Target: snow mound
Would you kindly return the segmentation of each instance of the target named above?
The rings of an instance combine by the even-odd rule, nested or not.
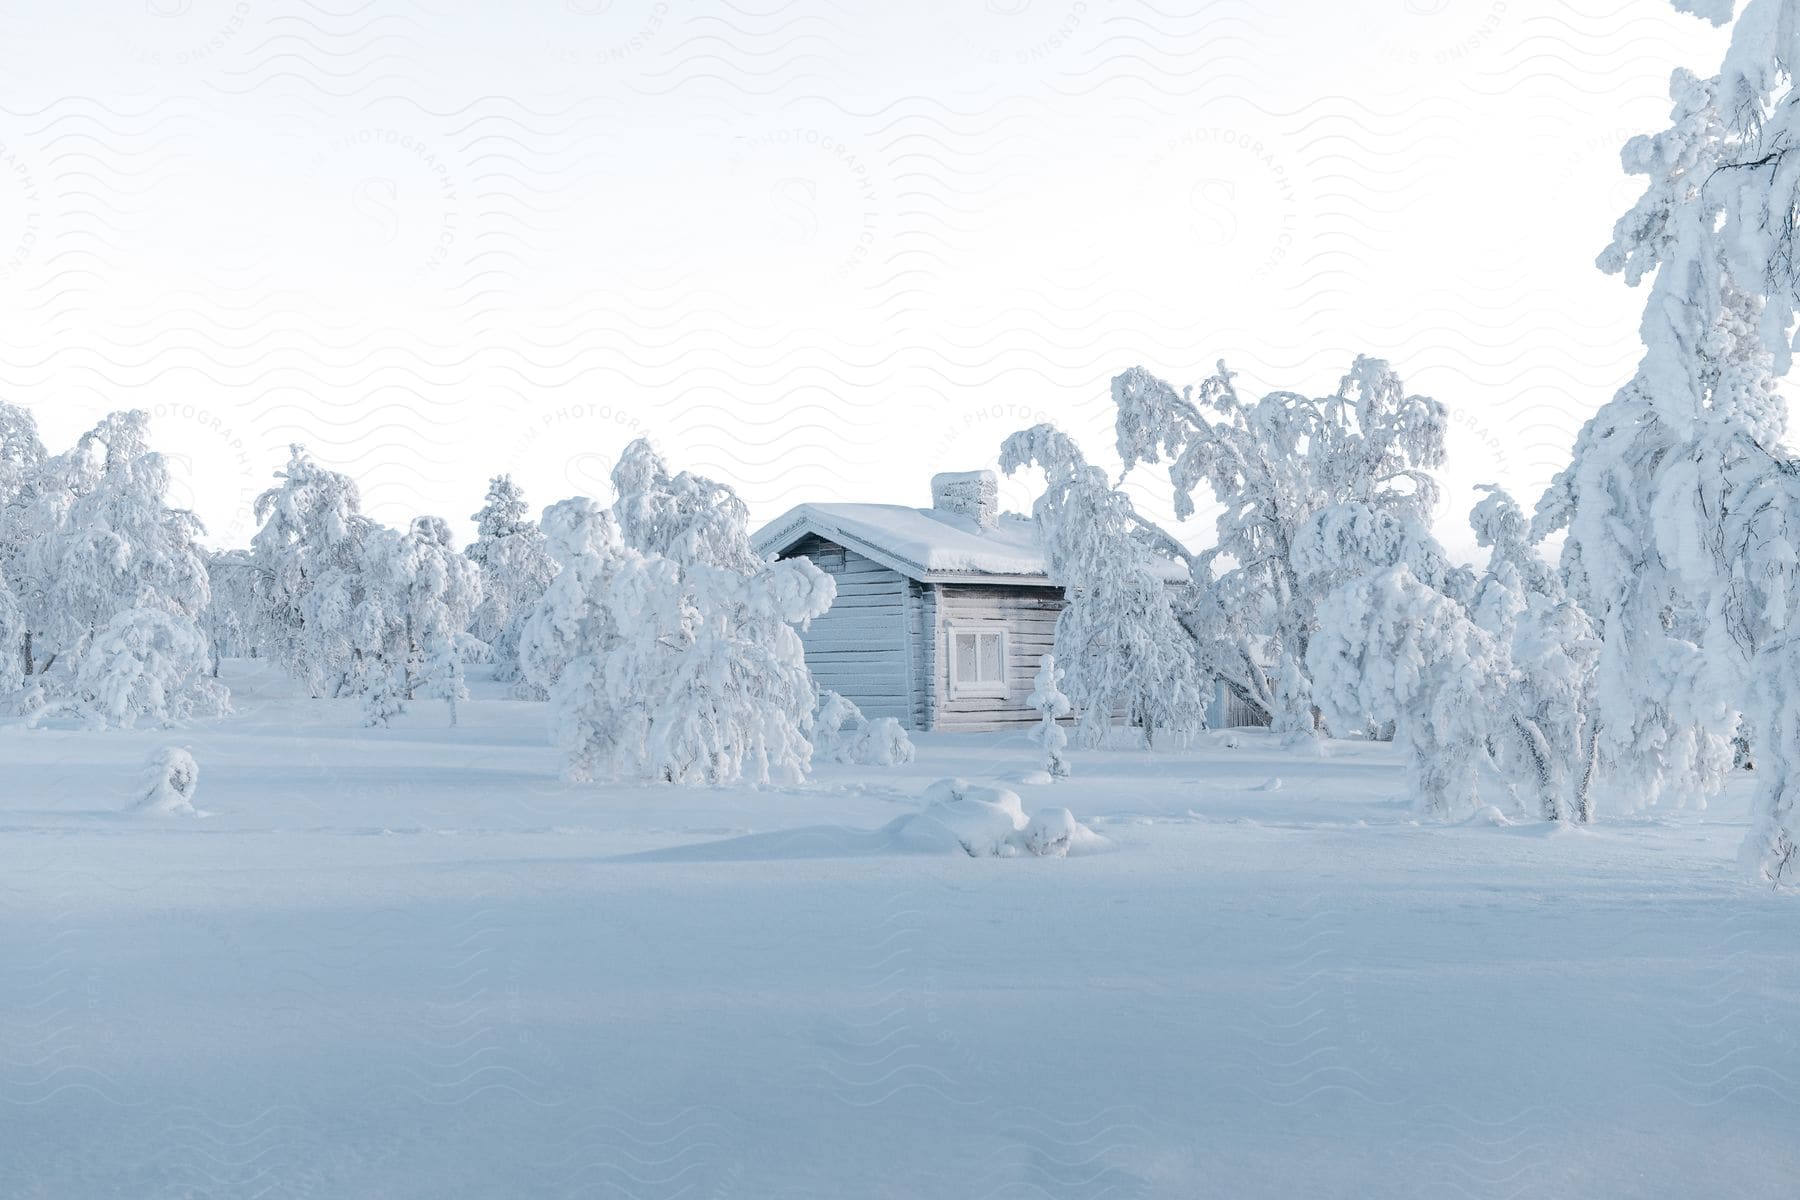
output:
[[[184,748],[167,747],[152,754],[144,767],[140,783],[139,797],[134,807],[135,811],[155,815],[184,816],[201,816],[206,815],[193,807],[192,799],[197,786],[198,766],[190,752]]]
[[[915,748],[906,731],[894,717],[868,719],[856,733],[855,738],[848,751],[849,761],[863,765],[884,766],[904,765],[913,762]]]
[[[925,809],[890,824],[889,832],[898,844],[921,851],[938,852],[962,851],[972,857],[1065,856],[1072,850],[1096,848],[1106,840],[1076,821],[1066,808],[1045,809],[1034,818],[1027,816],[1018,795],[1009,789],[971,783],[962,779],[944,779],[931,784],[924,793]]]
[[[1271,777],[1262,783],[1254,786],[1248,790],[1263,792],[1279,791],[1284,787],[1281,777]]]
[[[1022,773],[1016,781],[1020,784],[1026,786],[1048,785],[1054,782],[1054,778],[1049,771],[1041,769]]]
[[[1041,811],[1031,819],[1024,832],[1025,845],[1030,854],[1046,857],[1064,857],[1073,850],[1097,848],[1106,841],[1103,837],[1079,823],[1067,808],[1049,808]]]
[[[1462,823],[1468,825],[1484,825],[1496,827],[1509,827],[1514,823],[1502,813],[1496,806],[1488,805],[1481,807]]]

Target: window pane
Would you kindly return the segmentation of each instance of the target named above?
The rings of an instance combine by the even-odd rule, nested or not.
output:
[[[978,678],[977,672],[976,635],[963,633],[953,635],[953,677],[957,682],[968,683],[975,682]]]
[[[1001,683],[1003,676],[1002,666],[1003,650],[1002,635],[996,633],[980,635],[980,680],[985,683]]]

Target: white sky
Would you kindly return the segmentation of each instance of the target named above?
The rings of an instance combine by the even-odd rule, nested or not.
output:
[[[1094,456],[1111,458],[1107,380],[1133,363],[1194,383],[1224,356],[1252,387],[1328,392],[1358,350],[1392,358],[1411,387],[1447,402],[1455,419],[1442,532],[1459,549],[1471,485],[1497,479],[1533,503],[1586,417],[1635,366],[1639,296],[1591,265],[1636,190],[1616,165],[1624,137],[1663,126],[1670,69],[1715,67],[1724,35],[1656,0],[1364,0],[1178,5],[1165,0],[990,0],[879,6],[769,0],[526,0],[504,4],[246,0],[0,1],[0,395],[31,408],[58,449],[110,408],[141,407],[217,545],[246,542],[252,501],[295,440],[361,481],[367,510],[393,524],[427,511],[466,525],[493,473],[512,471],[535,507],[576,492],[610,498],[605,475],[626,440],[647,433],[673,462],[736,485],[760,521],[803,499],[924,502],[931,472],[991,464],[1008,431],[1047,418],[1078,432]],[[1002,483],[1010,507],[1029,505],[1027,482]]]

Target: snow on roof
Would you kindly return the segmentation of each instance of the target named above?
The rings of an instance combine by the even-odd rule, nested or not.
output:
[[[898,505],[866,503],[801,504],[761,529],[753,540],[759,554],[781,555],[809,533],[852,549],[921,582],[988,582],[1043,586],[1048,584],[1046,563],[1034,519],[1014,513],[1000,513],[996,528],[984,529],[972,518],[940,509],[921,509]],[[1185,567],[1171,561],[1161,573],[1171,580],[1186,578]]]
[[[946,579],[988,579],[1037,586],[1047,584],[1045,557],[1037,539],[1034,520],[1013,513],[1000,514],[996,528],[983,530],[974,519],[942,510],[873,503],[801,504],[763,528],[754,538],[756,549],[763,554],[781,554],[810,533],[864,554],[912,578],[931,583]]]

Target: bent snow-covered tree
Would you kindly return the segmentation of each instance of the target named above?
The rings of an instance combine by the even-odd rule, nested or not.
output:
[[[1571,589],[1602,633],[1596,683],[1597,745],[1610,802],[1629,807],[1665,796],[1699,801],[1716,788],[1732,762],[1730,739],[1743,709],[1757,753],[1760,816],[1746,846],[1747,860],[1763,878],[1800,883],[1800,807],[1793,792],[1800,717],[1786,603],[1795,573],[1784,517],[1800,479],[1781,441],[1787,417],[1774,380],[1790,368],[1800,298],[1800,223],[1794,219],[1800,170],[1800,116],[1793,64],[1800,62],[1800,0],[1751,0],[1742,6],[1721,71],[1708,80],[1682,69],[1671,80],[1672,120],[1667,130],[1627,142],[1623,165],[1648,180],[1645,193],[1619,223],[1598,265],[1635,285],[1651,278],[1641,329],[1646,350],[1634,377],[1583,427],[1572,462],[1539,504],[1541,529],[1567,529],[1563,565]],[[1723,23],[1737,7],[1729,0],[1678,0],[1677,6]]]
[[[1073,440],[1051,425],[1041,424],[1006,438],[999,463],[1009,473],[1033,464],[1044,470],[1045,488],[1033,507],[1051,581],[1063,588],[1067,599],[1056,624],[1055,643],[1069,697],[1079,712],[1079,730],[1086,745],[1100,745],[1119,711],[1151,741],[1160,733],[1186,736],[1204,727],[1207,679],[1195,658],[1194,642],[1172,613],[1168,573],[1158,565],[1184,565],[1188,552],[1137,515],[1128,497],[1110,485],[1100,469],[1087,463]]]
[[[1488,760],[1487,739],[1503,717],[1505,660],[1493,637],[1473,623],[1457,602],[1417,579],[1404,562],[1332,591],[1318,606],[1319,629],[1309,642],[1307,663],[1318,703],[1328,722],[1350,727],[1366,719],[1393,724],[1395,745],[1405,754],[1410,788],[1421,809],[1437,817],[1460,816],[1478,805],[1478,779]]]
[[[1397,374],[1382,360],[1359,356],[1332,395],[1317,398],[1280,390],[1253,401],[1239,395],[1233,374],[1224,367],[1197,388],[1178,391],[1138,366],[1113,379],[1118,452],[1128,472],[1140,464],[1167,460],[1177,516],[1184,519],[1196,512],[1195,491],[1204,485],[1218,504],[1214,545],[1195,559],[1195,593],[1183,604],[1182,618],[1198,639],[1201,662],[1251,704],[1269,714],[1275,730],[1290,739],[1317,733],[1305,656],[1314,624],[1314,596],[1299,585],[1290,556],[1295,540],[1312,515],[1333,505],[1351,503],[1392,516],[1426,521],[1438,491],[1430,472],[1444,460],[1446,409],[1436,400],[1406,392]]]
[[[1524,513],[1506,492],[1490,485],[1470,516],[1477,544],[1490,549],[1489,563],[1471,601],[1472,618],[1494,637],[1508,658],[1506,709],[1492,732],[1498,759],[1508,775],[1534,795],[1539,815],[1552,820],[1592,821],[1595,815],[1594,795],[1600,779],[1594,723],[1595,673],[1601,646],[1588,615],[1567,595],[1559,577],[1536,552]]]
[[[1471,515],[1478,543],[1491,548],[1488,570],[1478,581],[1467,568],[1450,568],[1436,541],[1414,514],[1343,503],[1317,512],[1300,530],[1290,556],[1301,586],[1320,598],[1307,661],[1327,723],[1338,733],[1391,727],[1410,764],[1409,780],[1424,811],[1442,816],[1460,814],[1474,804],[1476,776],[1491,767],[1516,794],[1523,788],[1540,815],[1553,820],[1590,820],[1593,776],[1590,701],[1595,642],[1583,612],[1563,595],[1555,576],[1531,547],[1523,514],[1505,493],[1491,489]]]

